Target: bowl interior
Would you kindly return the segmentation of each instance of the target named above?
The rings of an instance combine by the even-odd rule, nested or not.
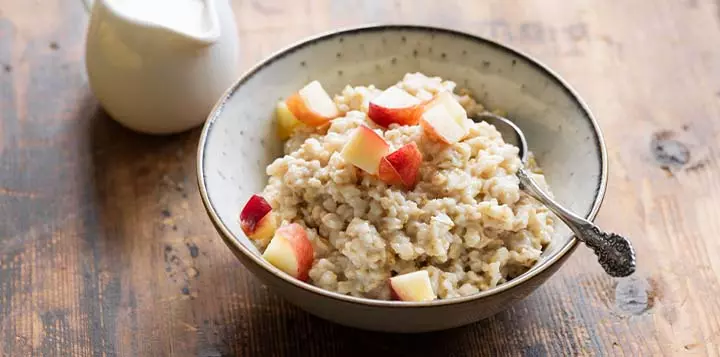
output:
[[[605,158],[601,139],[588,112],[570,90],[544,68],[521,54],[491,42],[453,31],[405,26],[385,26],[352,30],[321,36],[276,55],[254,69],[230,90],[212,113],[201,142],[199,169],[207,196],[207,204],[238,242],[257,254],[257,250],[240,230],[238,215],[244,204],[251,195],[262,190],[267,181],[265,167],[282,153],[282,144],[276,135],[273,114],[275,104],[312,80],[318,79],[330,94],[338,93],[346,85],[375,85],[383,89],[400,80],[407,72],[419,72],[455,81],[459,88],[469,89],[476,99],[491,109],[501,109],[525,131],[530,146],[543,170],[557,200],[584,217],[594,215],[603,193]],[[545,260],[552,258],[570,242],[572,235],[559,223],[552,246],[542,255]]]

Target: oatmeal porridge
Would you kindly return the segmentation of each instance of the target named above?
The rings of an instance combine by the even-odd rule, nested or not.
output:
[[[347,86],[332,99],[318,82],[313,82],[278,106],[279,134],[286,139],[283,155],[267,167],[268,183],[262,192],[252,198],[241,214],[243,228],[270,263],[296,277],[324,289],[357,297],[419,301],[471,295],[509,281],[534,265],[553,236],[553,219],[545,207],[522,192],[515,174],[521,164],[517,147],[505,143],[497,130],[487,123],[475,123],[467,116],[486,110],[464,91],[455,91],[456,83],[411,72],[394,86],[384,90],[371,86]],[[547,185],[539,168],[530,160],[534,177],[547,191]]]

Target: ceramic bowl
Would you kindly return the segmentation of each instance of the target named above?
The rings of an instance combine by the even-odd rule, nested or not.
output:
[[[576,241],[564,226],[559,225],[553,242],[536,265],[526,273],[502,285],[472,296],[421,303],[370,300],[333,293],[291,278],[262,259],[260,253],[243,233],[239,225],[238,214],[249,197],[262,190],[267,181],[265,167],[282,154],[282,143],[277,139],[273,117],[275,103],[315,79],[321,81],[329,93],[338,93],[346,85],[374,84],[382,89],[397,82],[408,72],[419,72],[455,81],[461,87],[469,89],[479,101],[492,109],[503,109],[524,131],[557,199],[576,212],[590,219],[594,218],[601,204],[607,180],[607,159],[601,132],[586,105],[569,85],[543,64],[518,51],[484,38],[452,30],[428,27],[393,25],[346,29],[316,36],[277,52],[248,71],[221,97],[209,117],[200,139],[198,157],[198,180],[203,202],[212,221],[223,240],[245,266],[265,284],[294,304],[318,316],[344,325],[373,330],[399,332],[419,332],[445,329],[474,322],[494,314],[528,295],[559,269],[576,246]]]

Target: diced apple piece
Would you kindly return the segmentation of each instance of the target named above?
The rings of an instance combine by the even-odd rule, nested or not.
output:
[[[390,185],[405,185],[400,175],[397,171],[388,160],[386,156],[381,159],[378,169],[378,175],[379,179],[386,183]]]
[[[394,86],[387,89],[369,103],[368,116],[377,124],[384,127],[389,127],[390,124],[396,123],[402,125],[416,125],[422,113],[421,100],[411,95],[404,90]]]
[[[297,127],[302,124],[290,111],[284,101],[279,101],[276,106],[276,112],[277,130],[279,138],[282,140],[289,138]]]
[[[456,123],[465,129],[467,126],[467,112],[462,106],[455,98],[452,93],[447,91],[444,91],[437,94],[433,99],[433,103],[439,105],[441,104],[444,105]]]
[[[452,144],[462,139],[466,134],[465,130],[452,120],[450,115],[451,115],[445,107],[441,105],[437,105],[425,111],[420,122],[425,132],[430,139],[448,144]]]
[[[344,159],[355,166],[370,174],[377,174],[379,165],[381,160],[389,152],[389,145],[384,139],[371,129],[364,125],[361,125],[352,133],[350,139],[343,148],[341,154]]]
[[[248,201],[240,214],[240,221],[243,232],[251,239],[264,242],[271,238],[275,232],[278,224],[276,217],[271,207],[265,199],[258,195],[253,195]]]
[[[426,134],[433,140],[443,142],[447,144],[452,144],[462,139],[468,133],[467,120],[467,114],[463,107],[458,103],[450,92],[441,92],[427,105],[425,110],[421,117],[420,122],[423,127]]]
[[[339,116],[340,112],[331,98],[318,81],[313,81],[301,89],[296,93],[287,98],[286,103],[289,110],[300,121],[307,125],[315,127],[320,126]]]
[[[312,265],[314,254],[313,248],[303,227],[296,223],[288,224],[278,228],[263,254],[263,256],[269,263],[288,274],[300,280],[305,281],[308,279],[308,273]]]
[[[436,295],[432,288],[428,272],[424,270],[417,271],[397,276],[390,278],[390,284],[392,295],[397,299],[403,301],[411,301],[415,302],[424,301],[431,301],[435,299]]]
[[[422,154],[419,150],[415,141],[405,145],[399,149],[383,157],[379,165],[378,171],[378,175],[381,180],[389,184],[398,185],[402,185],[407,189],[412,189],[416,182],[417,176],[422,160]]]

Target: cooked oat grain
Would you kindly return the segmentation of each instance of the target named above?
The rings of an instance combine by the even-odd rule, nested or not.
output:
[[[440,299],[470,295],[505,282],[527,270],[536,263],[544,247],[550,243],[553,231],[553,221],[545,207],[520,191],[515,173],[520,165],[517,147],[504,143],[497,130],[487,123],[471,123],[468,135],[461,141],[449,146],[435,143],[424,137],[420,126],[392,126],[384,131],[366,116],[369,101],[383,91],[373,87],[347,87],[334,99],[344,116],[333,120],[326,132],[303,127],[285,143],[285,155],[267,167],[269,182],[263,194],[283,222],[295,222],[305,227],[315,250],[315,258],[309,274],[311,283],[325,289],[349,295],[378,299],[390,299],[388,280],[392,275],[423,269],[429,272],[434,290]],[[345,162],[340,153],[352,130],[362,124],[369,126],[386,140],[394,150],[412,141],[416,142],[424,157],[418,176],[418,184],[411,191],[391,186]],[[415,73],[406,75],[397,86],[424,101],[440,91],[453,91],[456,83]],[[484,108],[465,93],[455,96],[471,115]],[[546,187],[544,178],[538,169],[535,177]]]

